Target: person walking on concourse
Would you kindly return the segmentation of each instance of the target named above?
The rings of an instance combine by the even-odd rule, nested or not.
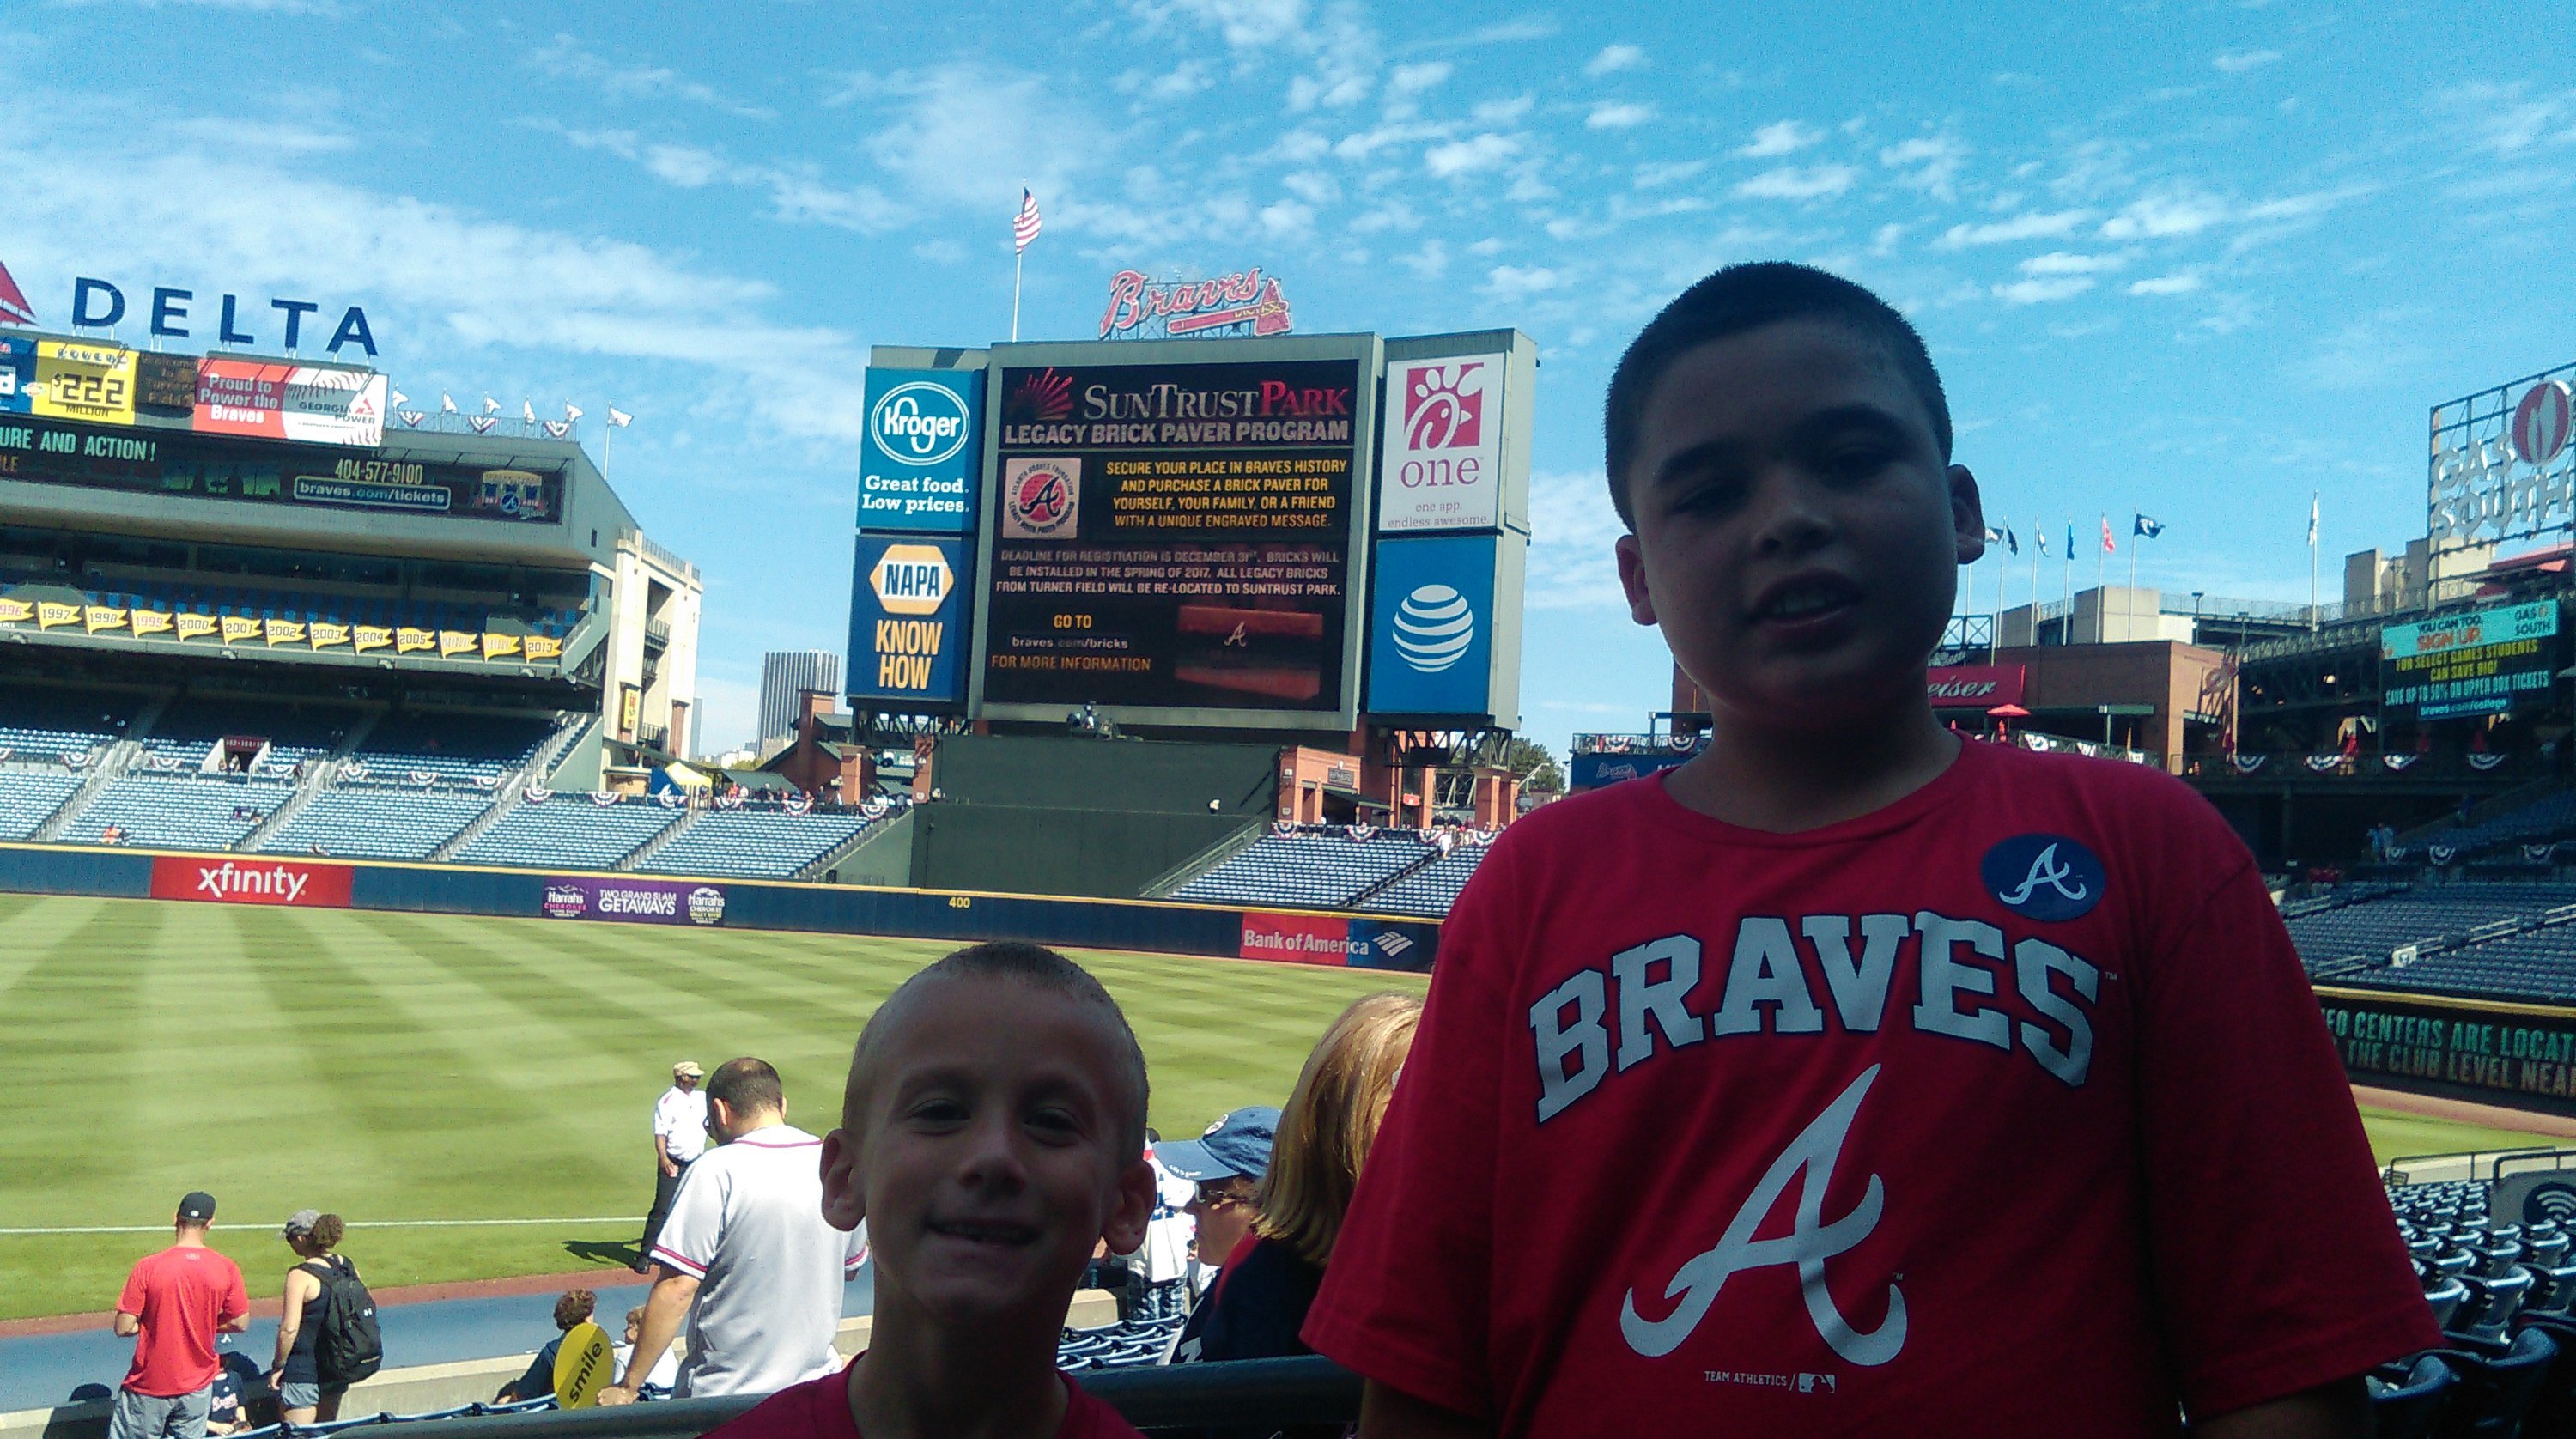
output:
[[[205,1244],[216,1200],[201,1190],[183,1196],[176,1212],[174,1245],[136,1263],[125,1282],[114,1317],[115,1334],[137,1338],[134,1360],[115,1397],[108,1424],[108,1439],[205,1439],[213,1385],[221,1367],[215,1351],[216,1335],[245,1329],[249,1307],[243,1275],[235,1262]]]

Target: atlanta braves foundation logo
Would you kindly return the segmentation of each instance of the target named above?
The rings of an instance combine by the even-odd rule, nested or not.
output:
[[[1078,526],[1081,461],[1077,458],[1012,460],[1006,463],[1003,490],[1003,536],[1010,538],[1045,538],[1070,537]]]

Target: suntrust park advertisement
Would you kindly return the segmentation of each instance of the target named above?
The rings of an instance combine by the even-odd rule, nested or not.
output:
[[[1352,538],[1365,499],[1352,480],[1373,394],[1359,358],[1128,365],[1012,366],[997,370],[998,474],[982,683],[986,703],[1048,705],[1090,702],[1135,707],[1328,715],[1350,702]]]
[[[546,880],[541,912],[548,918],[713,926],[722,923],[726,907],[725,891],[711,884],[586,875],[550,877]]]
[[[352,869],[347,865],[302,863],[241,857],[221,859],[163,855],[153,857],[150,890],[152,898],[280,906],[346,908],[351,905]]]

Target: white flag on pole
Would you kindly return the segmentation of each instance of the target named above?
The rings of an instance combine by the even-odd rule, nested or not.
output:
[[[569,422],[576,422],[584,417],[584,411],[569,402],[564,403],[565,418]]]
[[[2319,522],[2319,503],[2318,496],[2312,492],[2311,510],[2308,526],[2308,542],[2312,547],[2317,543]]]
[[[407,403],[409,397],[397,389],[390,392],[390,407],[399,408]]]
[[[607,420],[609,425],[613,427],[626,427],[630,425],[633,417],[612,405],[607,408]]]
[[[487,416],[497,413],[501,408],[501,404],[487,393],[483,402],[482,413]]]
[[[532,400],[523,397],[523,422],[532,425],[536,422],[536,416],[533,407]]]
[[[441,399],[441,410],[446,413],[457,413],[459,408],[450,394],[443,392]]]

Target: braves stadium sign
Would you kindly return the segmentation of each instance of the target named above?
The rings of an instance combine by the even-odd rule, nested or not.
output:
[[[1140,271],[1120,270],[1111,281],[1108,307],[1100,324],[1100,339],[1286,335],[1292,328],[1290,309],[1276,277],[1265,277],[1258,266],[1219,278],[1156,284]]]

